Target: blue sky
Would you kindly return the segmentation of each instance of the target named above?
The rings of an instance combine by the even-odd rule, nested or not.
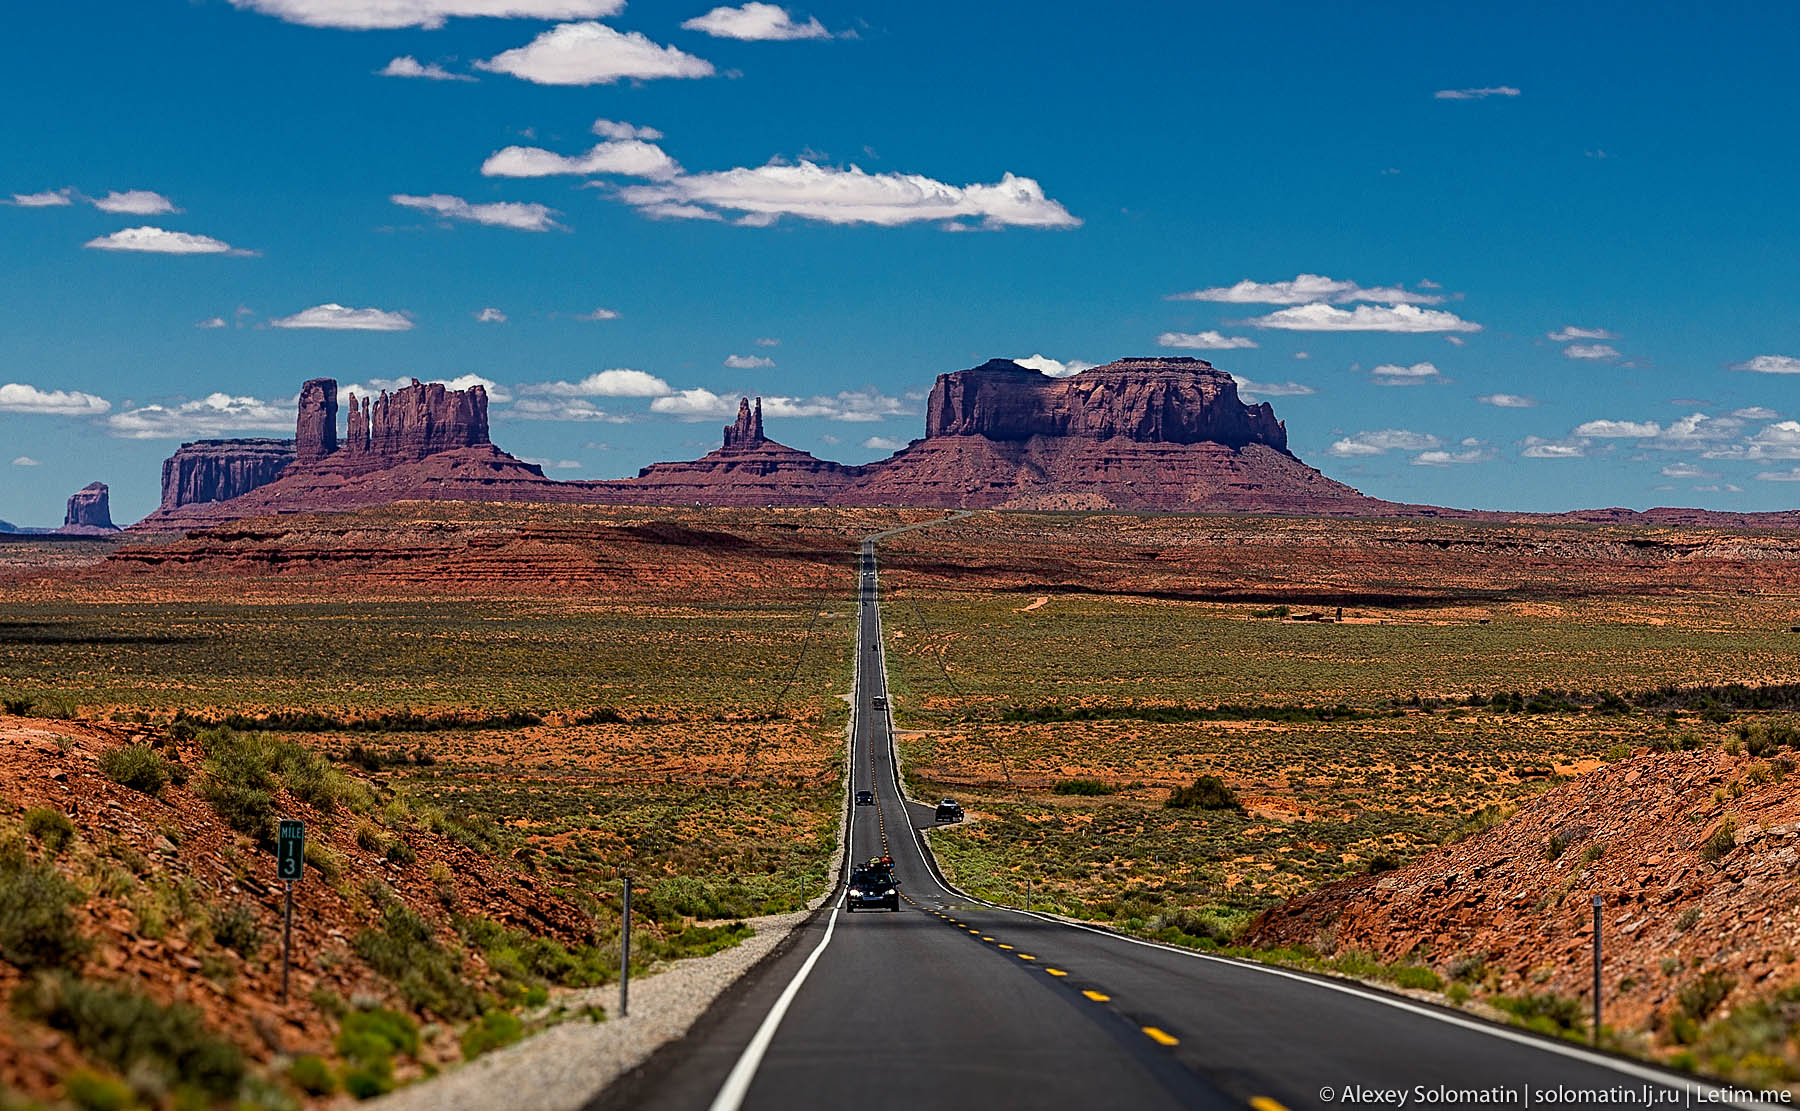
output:
[[[494,440],[559,477],[609,477],[709,449],[740,392],[789,399],[769,407],[771,436],[831,458],[863,462],[922,432],[921,397],[936,375],[1002,355],[1077,365],[1157,352],[1207,357],[1274,403],[1301,458],[1375,496],[1461,506],[1550,510],[1605,505],[1786,509],[1800,503],[1800,150],[1791,56],[1800,10],[1781,5],[1356,5],[740,5],[569,0],[76,0],[13,6],[1,48],[9,153],[0,175],[0,519],[56,524],[67,493],[96,478],[112,485],[117,520],[154,508],[160,462],[183,440],[216,435],[291,435],[291,399],[307,376],[368,385],[411,376],[495,382]]]

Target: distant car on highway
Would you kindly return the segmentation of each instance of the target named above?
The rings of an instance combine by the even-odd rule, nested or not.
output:
[[[860,868],[850,875],[845,909],[852,912],[858,909],[883,908],[895,911],[900,910],[897,886],[891,875],[872,868]]]
[[[965,818],[962,806],[955,800],[951,798],[943,798],[937,805],[935,818],[937,822],[960,822]]]
[[[878,696],[873,699],[873,708],[877,710],[885,710],[888,708],[887,699],[882,696]]]
[[[864,790],[856,792],[855,803],[859,806],[875,804],[875,797],[872,791]]]

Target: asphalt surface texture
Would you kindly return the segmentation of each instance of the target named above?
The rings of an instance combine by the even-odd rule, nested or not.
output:
[[[935,825],[935,808],[905,800],[894,763],[887,695],[874,545],[865,540],[859,567],[859,618],[849,799],[852,862],[890,854],[901,897],[899,911],[844,909],[842,876],[836,897],[716,1003],[689,1033],[596,1097],[591,1111],[627,1108],[727,1111],[861,1106],[879,1108],[1251,1108],[1257,1111],[1378,1105],[1412,1107],[1701,1105],[1714,1088],[1679,1075],[1486,1022],[1458,1012],[1358,985],[1175,949],[979,901],[945,884],[917,831]],[[874,792],[873,806],[850,803],[863,790]]]

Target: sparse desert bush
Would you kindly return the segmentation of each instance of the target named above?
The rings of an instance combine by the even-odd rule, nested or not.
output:
[[[1716,864],[1724,859],[1736,846],[1736,821],[1728,816],[1700,846],[1699,853],[1702,860]]]
[[[256,955],[263,943],[263,932],[259,924],[257,909],[252,903],[235,902],[215,912],[210,925],[216,942],[248,959]]]
[[[71,907],[81,894],[52,866],[9,856],[0,859],[0,957],[23,970],[59,967],[74,964],[85,951],[86,944],[77,931]]]
[[[1217,775],[1201,775],[1190,786],[1173,788],[1164,806],[1169,809],[1194,809],[1244,812],[1244,807],[1230,787]]]
[[[102,753],[99,762],[102,772],[121,785],[148,795],[157,795],[172,779],[168,761],[148,745],[139,743],[112,748]]]
[[[1509,804],[1491,804],[1480,808],[1452,828],[1444,837],[1442,843],[1446,845],[1456,844],[1486,831],[1504,822],[1516,812],[1517,807]]]
[[[238,733],[225,729],[211,729],[201,735],[200,740],[206,756],[200,793],[227,825],[264,843],[273,843],[275,828],[275,780],[264,745],[256,735]]]
[[[441,946],[425,921],[402,903],[390,902],[384,909],[380,926],[360,932],[352,945],[356,953],[376,971],[394,983],[408,1002],[449,1019],[467,1018],[476,1012],[476,993],[462,977],[458,960]]]
[[[1704,1022],[1730,994],[1737,984],[1736,978],[1715,970],[1709,970],[1683,986],[1679,991],[1677,998],[1682,1013],[1696,1023]]]
[[[461,1048],[465,1060],[472,1060],[482,1054],[518,1041],[523,1036],[523,1026],[519,1018],[509,1012],[501,1010],[488,1010],[465,1030],[461,1038]]]
[[[1542,994],[1530,993],[1515,997],[1493,997],[1490,1002],[1513,1016],[1528,1028],[1552,1035],[1564,1037],[1579,1036],[1585,1028],[1585,1009],[1579,999],[1547,992]]]
[[[338,1087],[336,1075],[323,1059],[313,1054],[303,1054],[295,1058],[289,1069],[289,1078],[297,1088],[310,1095],[323,1096],[334,1094]]]
[[[62,1079],[69,1102],[82,1111],[126,1111],[136,1105],[136,1095],[131,1086],[118,1079],[85,1069],[75,1069]]]
[[[51,855],[59,855],[74,842],[75,828],[71,820],[60,811],[48,808],[32,808],[23,813],[24,830]]]
[[[356,1099],[368,1099],[392,1090],[394,1057],[398,1054],[416,1055],[419,1048],[419,1030],[416,1022],[409,1016],[381,1008],[352,1011],[344,1016],[334,1045],[338,1052],[348,1062],[342,1077],[345,1090]]]
[[[1088,796],[1101,796],[1113,794],[1116,788],[1105,782],[1095,779],[1072,778],[1057,781],[1052,788],[1053,793],[1059,795]]]

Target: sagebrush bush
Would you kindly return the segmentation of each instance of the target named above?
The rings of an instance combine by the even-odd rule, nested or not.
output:
[[[53,855],[58,855],[72,843],[75,837],[75,828],[68,816],[57,810],[46,808],[34,808],[26,811],[23,817],[25,831],[41,844],[46,851]]]
[[[70,908],[80,894],[53,866],[19,859],[0,860],[0,957],[23,970],[63,967],[76,963],[87,947],[78,933]]]
[[[514,1014],[501,1010],[491,1010],[484,1013],[479,1020],[468,1027],[461,1038],[461,1048],[465,1060],[472,1060],[484,1053],[518,1041],[523,1036],[523,1024]]]
[[[430,1010],[446,1018],[468,1018],[477,1011],[475,991],[463,980],[457,960],[438,943],[429,926],[405,905],[394,901],[385,907],[379,927],[362,931],[355,940],[354,948],[359,957],[395,984],[410,1003]]]
[[[254,956],[261,948],[263,941],[263,932],[259,924],[257,909],[252,903],[235,902],[215,912],[212,921],[212,932],[216,942],[248,959]]]
[[[1052,789],[1053,793],[1059,795],[1086,796],[1101,796],[1113,794],[1115,788],[1101,780],[1081,778],[1061,780],[1055,783]]]
[[[191,1085],[218,1100],[234,1098],[245,1076],[245,1065],[237,1047],[207,1031],[200,1011],[186,1004],[162,1005],[131,990],[81,980],[63,971],[38,977],[15,996],[15,1006],[22,1014],[63,1032],[89,1057],[124,1075],[147,1078],[149,1087],[167,1091],[178,1084]]]
[[[100,756],[99,765],[103,773],[116,782],[147,795],[157,795],[172,779],[168,761],[148,745],[140,743],[109,749]]]
[[[1197,809],[1244,812],[1244,807],[1230,787],[1217,775],[1202,775],[1190,786],[1173,788],[1164,806],[1171,809]]]

